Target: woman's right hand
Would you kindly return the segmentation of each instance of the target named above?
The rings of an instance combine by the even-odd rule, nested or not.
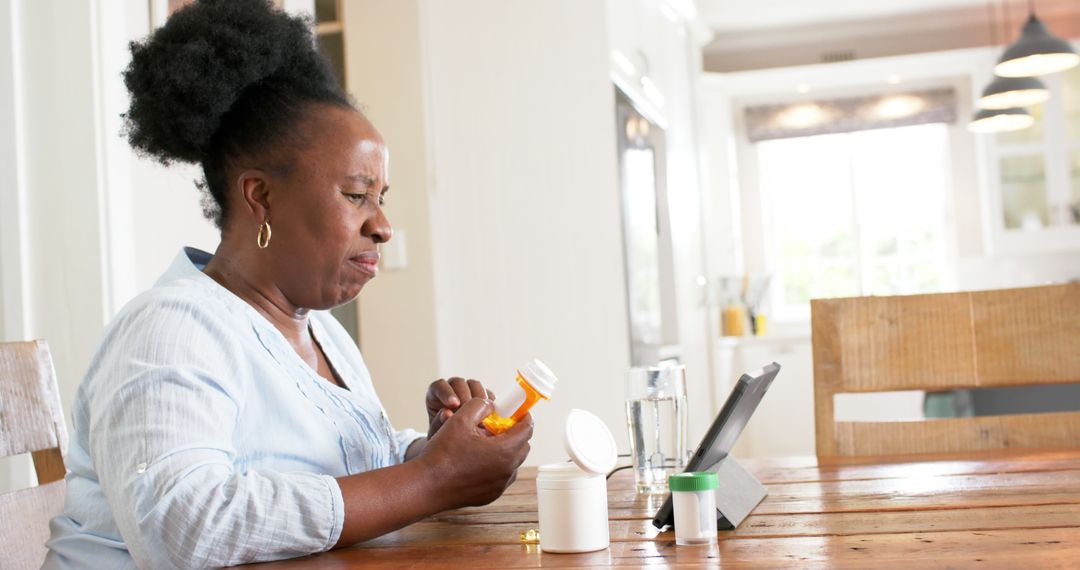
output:
[[[524,462],[530,450],[529,441],[533,433],[533,419],[527,415],[508,431],[498,436],[493,435],[480,424],[494,409],[492,401],[481,398],[475,398],[466,402],[441,426],[414,461],[422,462],[430,474],[432,483],[440,490],[436,495],[442,499],[441,510],[469,506],[485,505],[497,499],[514,480],[517,468]]]
[[[416,456],[400,464],[337,478],[345,505],[345,520],[336,546],[340,547],[371,539],[447,509],[488,504],[498,498],[515,478],[517,468],[522,464],[530,450],[529,440],[533,433],[533,420],[528,415],[505,433],[495,437],[481,425],[481,420],[492,412],[494,407],[491,401],[485,398],[473,398],[463,404],[418,451]]]

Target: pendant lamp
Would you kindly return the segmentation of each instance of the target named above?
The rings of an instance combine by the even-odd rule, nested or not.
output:
[[[973,119],[967,126],[970,131],[976,133],[997,133],[1015,131],[1030,127],[1034,123],[1034,119],[1024,108],[1011,108],[1009,109],[982,109],[977,111]]]
[[[995,74],[1002,77],[1032,77],[1062,71],[1080,64],[1080,57],[1065,40],[1051,34],[1044,25],[1036,16],[1032,10],[1028,20],[1022,29],[1021,37],[1006,49],[994,70]]]
[[[978,107],[984,109],[1005,109],[1017,107],[1026,107],[1044,102],[1050,99],[1050,93],[1043,82],[1037,78],[1031,77],[1016,78],[1012,77],[995,77],[993,81],[985,88],[977,103]]]

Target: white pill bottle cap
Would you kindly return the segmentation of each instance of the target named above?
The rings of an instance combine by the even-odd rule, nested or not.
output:
[[[542,362],[536,358],[517,369],[518,373],[540,394],[545,398],[550,398],[558,380],[554,373]]]

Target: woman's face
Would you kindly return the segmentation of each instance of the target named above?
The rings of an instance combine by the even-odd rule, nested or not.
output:
[[[369,121],[357,111],[323,104],[310,110],[306,115],[307,144],[296,150],[289,173],[273,178],[267,198],[272,237],[268,248],[257,253],[269,256],[276,285],[293,305],[301,308],[323,310],[345,303],[356,297],[364,285],[377,274],[379,256],[378,245],[391,239],[392,229],[382,210],[383,195],[388,189],[388,151],[380,135]]]

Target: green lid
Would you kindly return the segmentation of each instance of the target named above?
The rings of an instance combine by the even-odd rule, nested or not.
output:
[[[713,472],[685,472],[672,475],[669,478],[669,489],[673,492],[680,492],[684,491],[693,492],[717,489],[719,485],[717,474]]]

